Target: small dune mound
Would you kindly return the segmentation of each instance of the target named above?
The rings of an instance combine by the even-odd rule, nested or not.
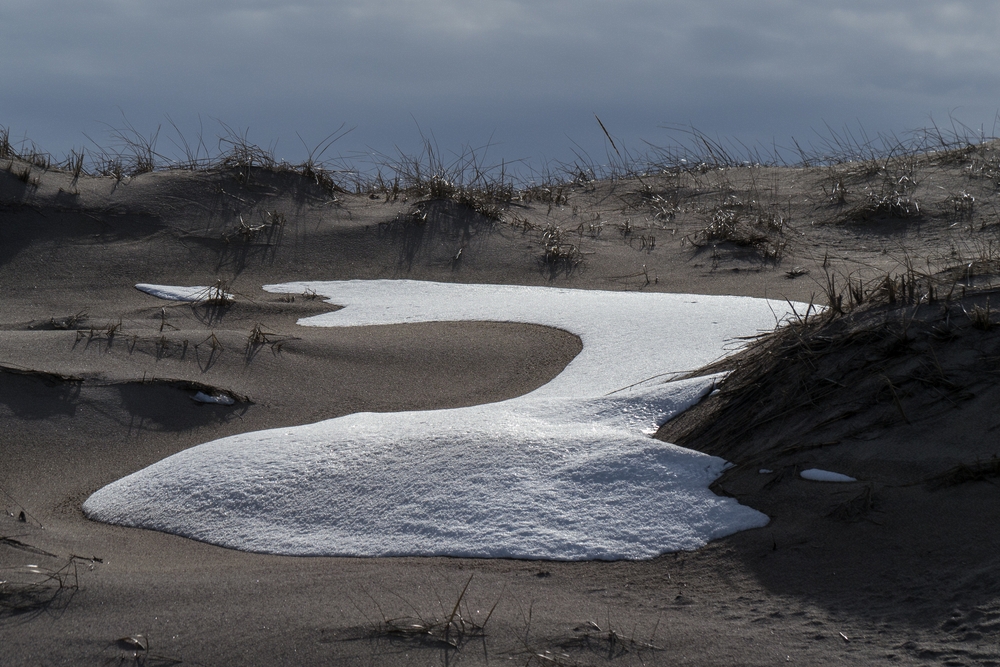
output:
[[[996,380],[1000,367],[1000,319],[989,303],[998,301],[997,290],[956,290],[947,298],[928,298],[928,280],[899,299],[900,288],[889,290],[887,282],[861,304],[845,313],[843,304],[806,317],[755,342],[744,351],[709,368],[704,372],[732,371],[714,396],[662,428],[658,437],[726,458],[739,466],[774,468],[818,456],[829,458],[831,451],[860,477],[888,483],[916,483],[938,477],[957,466],[973,466],[993,459],[1000,451],[993,433],[998,390]]]

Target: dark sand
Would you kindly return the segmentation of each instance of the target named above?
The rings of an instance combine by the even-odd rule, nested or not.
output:
[[[0,368],[0,582],[0,665],[94,664],[689,664],[693,665],[848,664],[1000,664],[1000,497],[997,493],[999,331],[975,328],[970,313],[989,296],[972,289],[997,270],[996,184],[970,170],[980,156],[970,153],[950,159],[917,158],[919,215],[864,206],[896,173],[837,168],[716,170],[565,187],[566,201],[548,202],[543,192],[513,203],[497,223],[446,200],[422,204],[419,224],[410,215],[418,198],[331,194],[297,174],[254,171],[248,181],[234,171],[156,172],[120,182],[33,169],[26,182],[0,160]],[[826,304],[829,272],[849,309],[848,275],[874,295],[879,280],[908,271],[939,274],[935,297],[868,307],[827,324],[803,325],[761,352],[735,360],[732,385],[661,430],[663,438],[725,457],[736,464],[714,487],[772,516],[770,525],[719,540],[697,552],[668,554],[649,561],[568,563],[438,558],[351,559],[278,557],[232,551],[164,534],[90,522],[80,505],[96,489],[173,453],[231,433],[308,422],[354,412],[452,407],[499,400],[525,393],[554,377],[581,348],[575,336],[543,327],[492,323],[450,323],[337,330],[297,327],[296,319],[331,307],[304,294],[291,301],[259,289],[262,284],[306,279],[393,278],[765,296]],[[231,306],[170,304],[134,290],[135,282],[204,286],[222,279],[238,296]],[[832,468],[862,481],[839,485],[802,481],[797,472],[808,467]],[[231,407],[194,404],[196,388],[221,389],[241,399]],[[566,260],[544,261],[555,228]],[[135,652],[118,639],[141,634],[149,649]],[[247,346],[256,325],[268,333],[266,342]],[[977,204],[963,209],[962,193],[973,193]],[[833,189],[839,179],[848,192],[842,202]],[[397,632],[406,623],[430,630]]]

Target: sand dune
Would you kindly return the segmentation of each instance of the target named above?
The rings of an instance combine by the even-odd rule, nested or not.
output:
[[[994,153],[981,148],[873,166],[698,169],[606,182],[566,184],[559,197],[537,191],[503,203],[498,219],[480,215],[456,199],[431,199],[417,190],[345,193],[285,170],[165,170],[123,179],[80,176],[0,159],[0,487],[6,512],[0,519],[0,654],[4,665],[122,663],[138,652],[150,664],[393,663],[719,664],[829,663],[984,664],[999,661],[1000,584],[997,580],[996,395],[1000,329],[990,280],[998,267],[994,184],[985,170]],[[356,413],[458,408],[517,398],[547,384],[581,352],[581,339],[555,327],[521,323],[433,322],[320,329],[296,323],[331,310],[315,291],[265,292],[261,286],[300,280],[404,279],[460,283],[749,296],[833,306],[824,316],[805,307],[802,320],[702,373],[733,371],[717,393],[663,426],[657,437],[733,463],[712,489],[770,517],[769,525],[649,560],[568,562],[431,557],[309,558],[246,553],[159,532],[90,522],[80,507],[96,490],[200,443],[265,429],[296,426]],[[168,303],[135,289],[136,283],[216,286],[236,299]],[[833,484],[800,477],[813,467],[849,475],[858,482]],[[891,181],[899,198],[920,201],[919,213],[885,199]],[[196,403],[198,392],[232,397],[232,405]],[[894,169],[914,175],[902,194]]]

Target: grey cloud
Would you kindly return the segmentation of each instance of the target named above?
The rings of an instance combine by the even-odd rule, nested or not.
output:
[[[957,106],[992,115],[1000,68],[1000,7],[988,2],[864,1],[829,3],[776,0],[659,1],[547,0],[452,0],[238,1],[138,3],[106,0],[85,3],[56,0],[0,1],[0,51],[3,124],[116,122],[119,106],[146,122],[202,114],[284,136],[297,130],[316,134],[343,121],[360,126],[353,140],[361,150],[372,138],[389,147],[414,133],[412,115],[452,143],[473,141],[503,127],[507,144],[520,155],[528,146],[551,155],[559,145],[568,154],[566,135],[592,125],[593,111],[621,119],[618,132],[631,141],[658,134],[658,123],[705,121],[709,131],[750,133],[750,142],[796,128],[860,121],[909,125],[930,114],[941,116]],[[453,134],[480,127],[473,137]]]

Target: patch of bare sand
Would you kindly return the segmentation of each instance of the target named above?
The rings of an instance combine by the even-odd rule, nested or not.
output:
[[[961,311],[985,301],[934,298],[936,304],[857,313],[775,339],[771,364],[737,360],[731,386],[665,429],[661,435],[724,456],[737,464],[716,487],[773,517],[769,527],[734,535],[700,550],[639,562],[550,563],[494,560],[285,558],[235,552],[163,534],[91,523],[79,506],[94,489],[174,452],[234,432],[299,423],[352,412],[466,405],[525,393],[555,375],[580,348],[575,337],[545,328],[490,324],[450,324],[317,331],[295,326],[296,318],[329,307],[301,294],[292,302],[259,291],[260,284],[304,279],[399,278],[754,295],[826,303],[829,271],[846,308],[852,297],[844,276],[868,295],[886,275],[949,266],[951,284],[969,286],[991,271],[995,188],[987,152],[904,162],[802,169],[693,169],[630,181],[581,183],[523,192],[493,221],[453,201],[430,201],[418,192],[334,194],[297,174],[267,171],[158,172],[120,181],[37,170],[26,180],[0,168],[0,394],[3,492],[0,633],[6,665],[134,661],[135,646],[115,640],[142,633],[146,662],[399,664],[516,662],[533,664],[744,664],[862,662],[985,664],[999,660],[1000,592],[992,566],[998,541],[991,467],[994,431],[993,332],[974,329]],[[227,307],[170,305],[133,290],[135,282],[209,286],[219,279],[232,286],[238,301]],[[860,478],[856,485],[819,484],[796,476],[802,467],[827,467]],[[239,400],[231,407],[198,405],[189,398],[197,387],[227,392]],[[268,335],[247,346],[257,325]]]

